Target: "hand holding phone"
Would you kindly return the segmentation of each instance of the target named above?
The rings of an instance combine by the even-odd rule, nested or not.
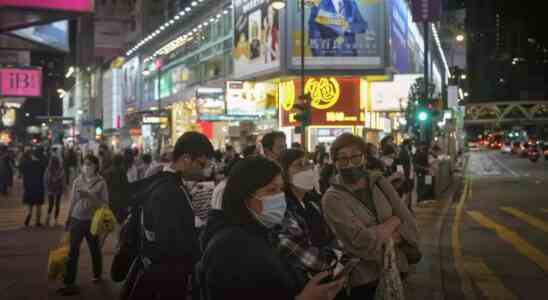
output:
[[[347,277],[358,265],[360,261],[360,259],[356,258],[352,258],[346,263],[341,271],[336,274],[331,274],[321,280],[320,283],[324,284],[329,282],[336,281],[344,277]]]

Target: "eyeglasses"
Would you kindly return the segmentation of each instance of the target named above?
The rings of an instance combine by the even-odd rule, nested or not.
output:
[[[363,153],[362,153],[347,157],[343,157],[345,156],[339,157],[337,157],[337,162],[342,165],[344,166],[349,164],[349,162],[352,162],[352,164],[356,165],[361,163],[363,160]]]

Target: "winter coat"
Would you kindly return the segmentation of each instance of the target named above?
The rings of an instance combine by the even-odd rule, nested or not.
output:
[[[227,299],[252,300],[294,300],[298,292],[296,286],[296,279],[287,265],[281,259],[271,245],[268,229],[258,223],[239,225],[230,224],[221,210],[211,210],[208,217],[208,222],[202,235],[201,246],[205,251],[202,260],[199,265],[200,284],[207,293],[209,300]]]
[[[125,169],[121,166],[117,167],[116,166],[112,166],[104,172],[103,177],[107,183],[107,187],[109,196],[109,205],[110,209],[114,212],[117,217],[118,222],[122,222],[127,214],[127,209],[129,205],[129,184]]]
[[[31,157],[33,158],[23,161],[21,168],[22,170],[23,182],[24,193],[23,191],[23,203],[30,205],[42,205],[44,202],[44,176],[46,165],[44,161],[39,159],[35,157]]]
[[[368,176],[369,189],[374,203],[368,202],[375,207],[376,214],[370,209],[363,199],[359,199],[351,192],[352,188],[342,182],[341,176],[337,175],[332,186],[323,196],[322,201],[325,218],[337,237],[342,243],[347,254],[360,258],[361,262],[350,277],[350,284],[354,287],[374,282],[379,279],[382,256],[383,243],[377,238],[375,227],[378,223],[376,215],[381,223],[393,216],[397,216],[402,222],[399,228],[402,237],[405,241],[417,245],[418,241],[418,233],[417,224],[415,219],[392,186],[381,174],[371,172]],[[399,270],[404,273],[408,271],[409,265],[406,257],[401,250],[397,248],[396,253]]]
[[[50,166],[48,166],[45,173],[44,178],[45,188],[49,194],[62,194],[64,189],[65,176],[64,169],[61,165],[58,170],[54,171]]]

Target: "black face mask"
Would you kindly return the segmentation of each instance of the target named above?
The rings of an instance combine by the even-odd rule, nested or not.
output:
[[[339,170],[339,172],[343,180],[346,184],[353,184],[357,183],[360,179],[366,177],[367,173],[364,169],[363,166],[354,166],[345,168]]]

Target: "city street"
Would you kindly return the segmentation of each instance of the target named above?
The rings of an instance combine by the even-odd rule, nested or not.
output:
[[[416,266],[406,282],[408,299],[545,299],[542,293],[548,283],[548,240],[545,236],[548,232],[548,206],[545,187],[548,182],[548,162],[541,160],[533,165],[529,160],[493,151],[470,152],[466,175],[460,184],[461,173],[442,199],[419,203],[416,213],[421,232],[421,240],[424,257],[420,264]],[[26,212],[21,203],[20,189],[16,188],[7,199],[2,197],[0,204],[0,262],[3,270],[0,274],[0,298],[8,300],[14,299],[42,299],[46,294],[48,299],[62,299],[54,293],[60,283],[47,280],[47,260],[48,250],[55,246],[62,233],[62,226],[24,229],[23,223]],[[107,280],[98,286],[91,283],[91,265],[86,245],[82,247],[78,280],[83,292],[74,299],[117,299],[118,285]],[[105,278],[108,279],[108,271],[113,251],[112,237],[105,246]],[[60,220],[64,221],[68,204],[64,201]],[[46,214],[44,205],[43,219]]]
[[[469,154],[468,177],[464,185],[465,191],[453,208],[453,212],[447,220],[444,232],[444,242],[451,245],[449,250],[454,258],[453,262],[456,270],[462,279],[462,290],[467,298],[492,299],[546,299],[545,293],[548,282],[548,209],[546,186],[548,182],[548,163],[542,159],[535,164],[528,160],[507,154],[502,154],[498,151],[482,151]]]

